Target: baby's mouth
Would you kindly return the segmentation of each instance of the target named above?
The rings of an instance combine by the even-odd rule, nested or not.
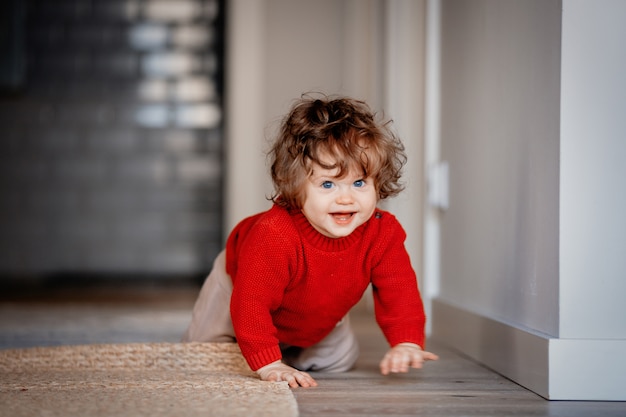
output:
[[[347,223],[351,220],[355,213],[354,212],[351,212],[347,213],[331,213],[331,215],[335,221],[335,222],[340,223]]]

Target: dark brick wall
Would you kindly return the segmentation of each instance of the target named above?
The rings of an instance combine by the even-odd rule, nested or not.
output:
[[[224,3],[216,0],[91,0],[35,0],[27,2],[14,1],[4,8],[18,21],[21,9],[24,21],[11,38],[21,46],[10,62],[3,61],[3,67],[19,68],[21,59],[25,65],[18,83],[3,86],[0,103],[0,277],[72,273],[139,274],[158,276],[205,274],[222,243],[222,61]]]

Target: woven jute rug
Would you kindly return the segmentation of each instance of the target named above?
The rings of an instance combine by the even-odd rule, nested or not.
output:
[[[223,417],[246,416],[296,417],[298,413],[296,401],[287,384],[261,381],[249,370],[236,343],[135,343],[131,344],[110,344],[0,350],[0,417],[43,416],[85,417],[94,416],[148,416],[152,417],[179,416],[210,416]]]

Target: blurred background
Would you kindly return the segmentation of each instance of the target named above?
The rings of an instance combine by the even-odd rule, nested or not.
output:
[[[3,279],[24,281],[65,277],[74,279],[119,278],[191,278],[206,271],[221,245],[224,130],[223,123],[224,1],[85,1],[9,0],[2,3],[0,125],[2,148],[0,159],[0,275]]]

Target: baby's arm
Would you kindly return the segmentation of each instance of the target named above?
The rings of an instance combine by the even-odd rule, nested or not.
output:
[[[300,371],[285,364],[278,360],[262,367],[256,371],[262,380],[275,382],[286,381],[290,387],[295,388],[300,386],[305,387],[312,387],[317,386],[317,382],[306,372]]]
[[[383,375],[387,375],[390,373],[404,373],[408,372],[409,368],[422,368],[424,360],[437,360],[438,356],[430,352],[424,351],[419,345],[412,343],[400,343],[389,350],[380,363],[380,370]]]

